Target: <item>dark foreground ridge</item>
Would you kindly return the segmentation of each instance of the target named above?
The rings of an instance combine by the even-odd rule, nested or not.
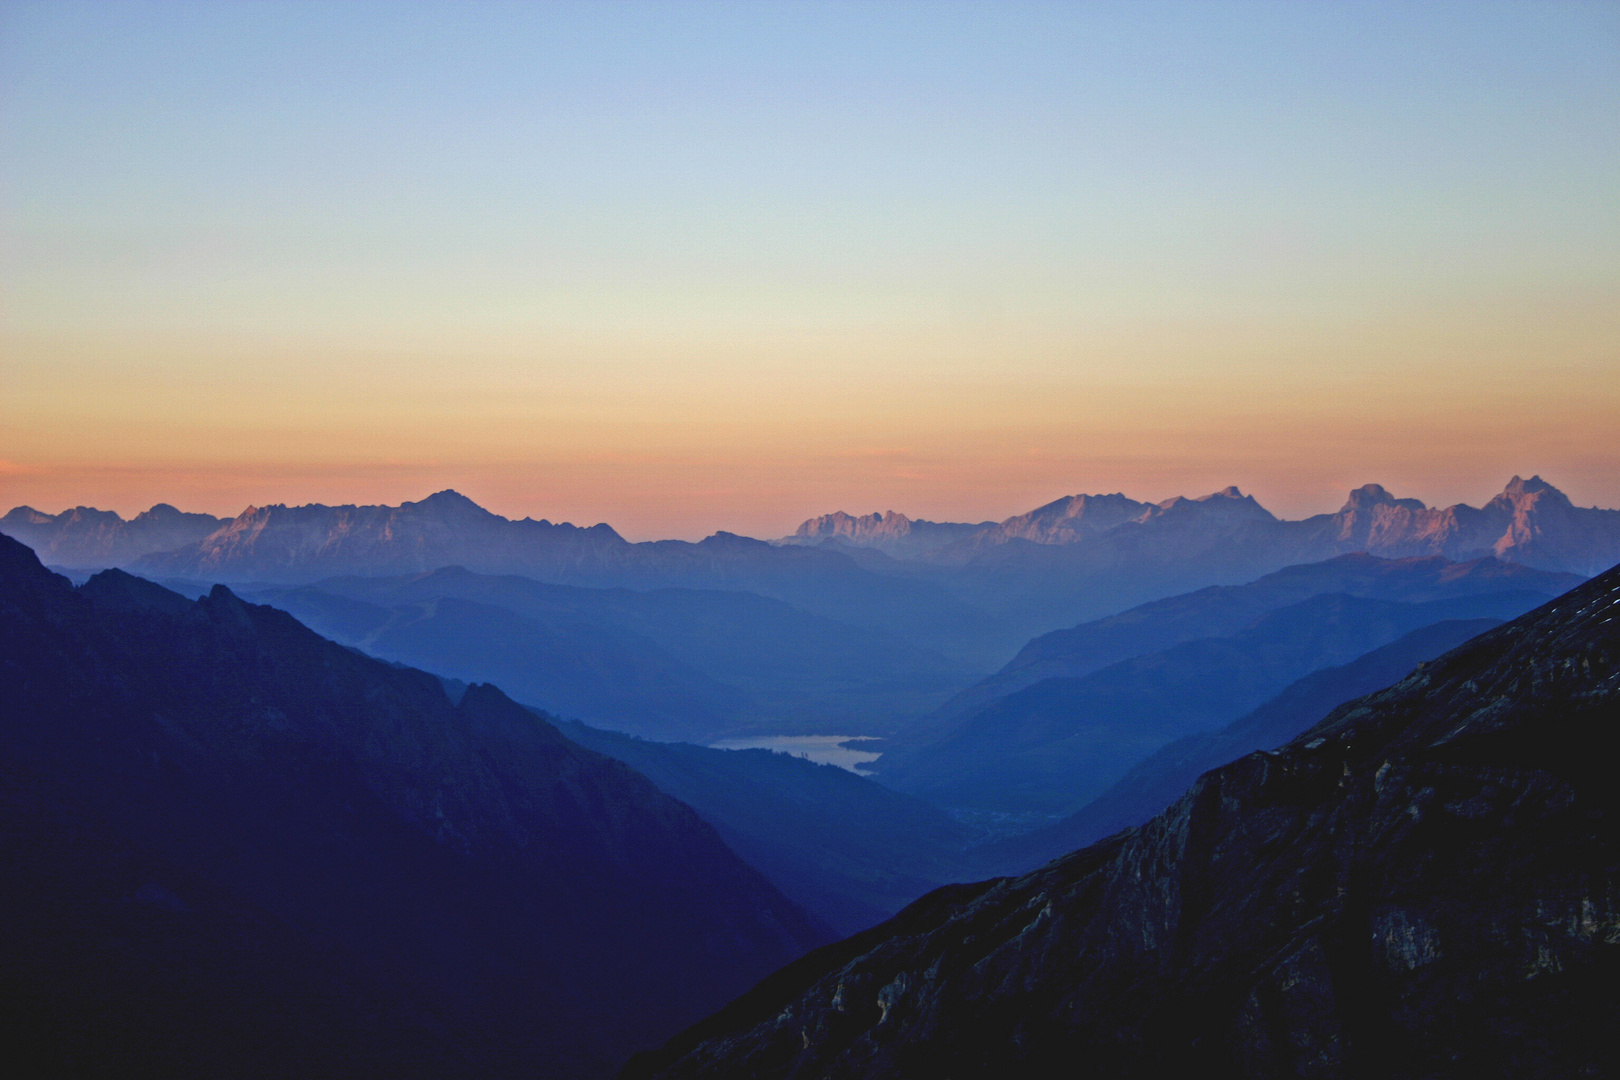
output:
[[[765,973],[831,937],[729,850],[698,816],[625,766],[565,740],[555,728],[488,685],[470,686],[454,705],[433,675],[380,662],[321,638],[281,611],[244,603],[222,586],[196,603],[115,570],[74,589],[15,541],[0,536],[0,1008],[0,1035],[33,1076],[396,1077],[600,1076],[731,998]]]
[[[1615,1076],[1620,1056],[1620,856],[1612,757],[1600,749],[1620,719],[1620,567],[1419,668],[1395,686],[1344,705],[1281,750],[1252,754],[1205,775],[1161,816],[1022,877],[938,889],[881,926],[792,963],[719,1013],[626,1069],[625,1077],[985,1077],[1213,1075],[1347,1077]]]

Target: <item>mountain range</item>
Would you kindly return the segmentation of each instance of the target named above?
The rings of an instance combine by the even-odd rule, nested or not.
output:
[[[153,553],[167,551],[196,543],[225,525],[226,521],[213,515],[183,512],[162,502],[126,521],[114,512],[80,506],[55,515],[45,514],[26,506],[15,507],[0,519],[0,534],[11,536],[32,548],[45,564],[78,569],[101,569],[128,563]]]
[[[21,506],[0,519],[0,531],[34,547],[48,564],[89,570],[115,565],[157,580],[303,585],[342,575],[402,576],[458,565],[475,572],[596,588],[681,588],[752,592],[838,622],[873,629],[982,673],[997,668],[1030,637],[1206,586],[1247,582],[1283,567],[1361,551],[1391,559],[1435,555],[1462,562],[1485,556],[1540,569],[1588,576],[1620,560],[1620,511],[1578,507],[1540,477],[1516,478],[1481,507],[1430,508],[1370,484],[1351,492],[1340,512],[1282,521],[1234,486],[1204,497],[1145,503],[1120,495],[1073,495],[1001,522],[945,523],[914,520],[893,512],[856,518],[839,513],[807,521],[794,535],[772,543],[720,532],[701,541],[628,542],[610,527],[507,519],[450,490],[396,506],[251,506],[229,522],[159,506],[127,523],[106,512],[80,508],[53,517]]]
[[[808,520],[779,543],[805,545],[831,542],[878,549],[899,558],[965,563],[989,549],[1020,540],[1043,545],[1084,544],[1124,528],[1127,535],[1165,520],[1194,519],[1210,531],[1239,532],[1256,527],[1274,533],[1270,541],[1324,558],[1358,550],[1388,558],[1439,555],[1458,561],[1488,555],[1541,568],[1591,575],[1620,560],[1620,511],[1575,507],[1564,494],[1536,475],[1527,480],[1514,476],[1502,491],[1478,509],[1462,503],[1444,508],[1429,508],[1418,499],[1398,499],[1377,483],[1353,489],[1338,513],[1282,522],[1234,486],[1200,498],[1175,497],[1158,503],[1142,503],[1120,494],[1069,496],[1000,522],[971,524],[915,521],[893,511],[856,517],[841,512]]]
[[[720,1012],[625,1069],[624,1078],[785,1077],[898,1078],[1212,1075],[1417,1078],[1613,1075],[1620,1066],[1620,982],[1613,977],[1620,946],[1620,811],[1603,742],[1620,709],[1620,567],[1417,668],[1393,686],[1343,705],[1279,750],[1252,753],[1204,775],[1155,819],[1022,876],[938,889],[886,923],[789,964]]]
[[[1145,602],[1214,585],[1243,583],[1286,566],[1320,561],[1355,551],[1393,559],[1437,555],[1459,562],[1486,556],[1545,570],[1590,576],[1620,560],[1620,511],[1579,507],[1541,478],[1514,478],[1482,507],[1425,508],[1418,500],[1398,499],[1376,483],[1352,491],[1340,511],[1295,521],[1280,520],[1234,486],[1198,499],[1178,497],[1153,505],[1119,495],[1076,495],[994,525],[972,526],[950,544],[923,551],[908,545],[899,517],[828,539],[818,518],[780,543],[869,554],[861,565],[882,573],[890,563],[943,584],[957,599],[1002,622],[1036,634],[1115,613]]]

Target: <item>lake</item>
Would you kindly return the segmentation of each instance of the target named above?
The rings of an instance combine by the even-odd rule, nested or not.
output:
[[[731,750],[754,749],[766,749],[799,757],[818,763],[835,765],[853,772],[859,772],[861,767],[879,758],[882,752],[854,749],[843,744],[882,741],[875,737],[835,735],[812,735],[808,736],[764,736],[745,738],[723,739],[710,744],[712,748]]]

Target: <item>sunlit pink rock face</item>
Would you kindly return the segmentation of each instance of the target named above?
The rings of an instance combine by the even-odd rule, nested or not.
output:
[[[1180,559],[1215,546],[1277,550],[1277,566],[1359,551],[1391,558],[1437,555],[1463,560],[1489,555],[1542,568],[1593,575],[1620,559],[1620,511],[1574,507],[1563,493],[1536,475],[1527,480],[1514,476],[1503,491],[1479,508],[1463,504],[1433,509],[1416,499],[1397,497],[1377,483],[1354,489],[1338,513],[1282,522],[1234,486],[1199,498],[1176,497],[1156,504],[1138,502],[1122,494],[1069,496],[999,523],[965,524],[914,521],[892,511],[858,518],[839,512],[806,521],[786,542],[803,544],[828,540],[936,562],[968,562],[1014,540],[1046,545],[1100,545],[1121,550],[1120,565],[1151,552]],[[919,542],[920,525],[928,530],[928,541]]]

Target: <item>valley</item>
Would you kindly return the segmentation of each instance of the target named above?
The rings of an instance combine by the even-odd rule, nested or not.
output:
[[[134,1055],[186,1072],[160,1040],[181,1038],[193,1062],[219,1062],[228,1042],[320,1057],[336,1069],[420,1066],[440,1075],[500,1075],[543,1060],[553,1076],[605,1076],[798,956],[855,958],[907,921],[948,919],[1002,876],[1109,865],[1224,767],[1290,746],[1321,720],[1588,589],[1582,572],[1620,545],[1620,515],[1574,509],[1543,481],[1516,481],[1482,510],[1430,511],[1367,486],[1332,521],[1280,522],[1235,490],[1160,505],[1081,495],[996,525],[942,525],[885,515],[815,519],[786,541],[626,544],[613,530],[501,519],[450,493],[398,507],[257,508],[231,522],[159,508],[129,523],[85,509],[54,517],[20,507],[0,527],[54,557],[71,582],[7,538],[6,775],[23,830],[8,834],[10,872],[35,881],[9,908],[39,947],[12,960],[45,990],[32,999],[53,1025],[87,1010],[122,1017],[102,1035],[75,1034],[110,1060]],[[347,1065],[222,1006],[175,1027],[170,1005],[206,988],[226,1004],[250,992],[326,1001]],[[114,995],[92,1008],[52,972],[88,965],[134,981],[149,961],[103,936],[118,919],[120,940],[157,935],[199,965],[140,1006]],[[709,1076],[756,1035],[718,1034],[754,1006],[748,996],[631,1070]],[[676,966],[703,974],[701,993],[630,974],[658,960],[675,925],[704,926]],[[282,959],[228,973],[205,943],[225,933]],[[38,845],[79,830],[100,838],[70,862]],[[377,935],[399,942],[420,975],[394,973]],[[542,1002],[557,1024],[526,1031],[517,1014]],[[902,1075],[930,1058],[899,1050],[883,1069]],[[605,1005],[632,976],[643,997]],[[336,999],[310,988],[333,978],[349,987]],[[239,928],[269,918],[279,939]],[[62,889],[93,899],[63,908]],[[516,950],[528,975],[498,959]]]

